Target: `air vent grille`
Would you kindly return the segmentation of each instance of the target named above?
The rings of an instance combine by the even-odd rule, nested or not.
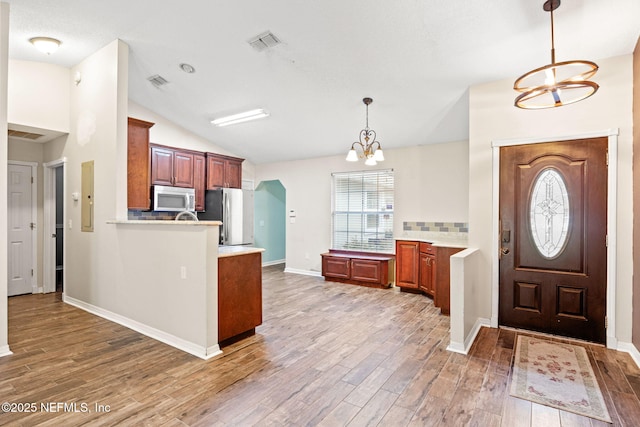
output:
[[[151,82],[156,88],[158,88],[165,85],[169,83],[166,79],[161,76],[157,74],[147,78],[147,80]]]
[[[34,133],[26,132],[8,129],[8,136],[11,137],[26,139],[31,140],[36,140],[44,136],[45,135]]]
[[[252,47],[258,51],[262,51],[275,46],[281,43],[279,39],[271,32],[266,32],[258,36],[248,42]]]

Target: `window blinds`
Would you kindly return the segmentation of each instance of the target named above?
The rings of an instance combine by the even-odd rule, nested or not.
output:
[[[333,202],[332,225],[333,237],[332,248],[372,252],[394,252],[393,229],[394,183],[393,170],[376,170],[333,174]]]

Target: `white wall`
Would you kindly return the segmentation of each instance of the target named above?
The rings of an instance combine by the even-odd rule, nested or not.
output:
[[[469,189],[469,246],[480,248],[484,261],[478,272],[481,292],[474,309],[481,317],[491,318],[492,279],[491,261],[498,254],[493,254],[492,215],[494,203],[492,199],[492,141],[504,139],[559,137],[602,131],[619,127],[617,168],[618,172],[617,208],[615,212],[619,231],[617,235],[617,263],[616,334],[619,341],[631,342],[632,261],[632,166],[632,54],[597,61],[600,69],[593,79],[600,85],[599,91],[587,100],[560,108],[532,111],[515,108],[513,102],[517,94],[512,88],[513,80],[505,80],[472,87],[470,91]]]
[[[2,2],[0,5],[0,205],[6,213],[7,199],[7,148],[8,140],[7,136],[8,126],[7,116],[8,56],[9,21],[9,3]],[[8,343],[8,321],[7,298],[7,262],[0,262],[0,356],[10,354]],[[7,260],[7,214],[0,215],[0,260]]]
[[[204,152],[211,152],[236,157],[238,156],[234,153],[215,145],[211,142],[194,134],[175,124],[163,117],[129,100],[128,105],[128,115],[131,117],[155,123],[150,130],[150,141],[153,143],[174,147]],[[242,163],[243,179],[253,180],[255,173],[255,166],[247,160]]]
[[[9,81],[8,96],[11,100],[8,116],[9,123],[68,133],[70,128],[70,119],[69,115],[71,78],[69,69],[55,65],[28,61],[12,60],[9,63]]]
[[[402,237],[402,221],[447,221],[466,222],[468,218],[468,146],[466,141],[452,143],[428,145],[399,149],[385,149],[385,160],[373,169],[394,169],[395,185],[394,234]],[[287,216],[290,210],[296,211],[296,223],[290,223],[287,217],[286,240],[286,267],[292,271],[317,272],[321,270],[321,254],[327,251],[331,244],[331,173],[337,172],[365,170],[364,162],[352,163],[345,161],[348,144],[345,149],[345,155],[289,162],[256,165],[256,182],[280,179],[286,190],[286,204]]]

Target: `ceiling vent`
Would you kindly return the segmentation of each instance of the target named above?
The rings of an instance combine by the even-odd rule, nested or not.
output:
[[[248,42],[252,47],[258,51],[262,51],[275,46],[281,43],[279,39],[272,33],[268,31],[268,32],[262,34],[256,37]]]
[[[147,78],[147,80],[151,82],[156,88],[159,88],[169,83],[166,79],[161,76],[157,74]]]
[[[8,132],[8,136],[18,138],[31,140],[33,141],[38,139],[44,136],[45,135],[35,133],[13,130],[9,129]]]

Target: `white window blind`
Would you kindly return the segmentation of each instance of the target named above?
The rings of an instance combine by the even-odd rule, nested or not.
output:
[[[394,245],[393,231],[394,183],[393,170],[377,170],[333,174],[333,212],[332,217],[333,249],[342,249],[372,252],[393,252]]]

